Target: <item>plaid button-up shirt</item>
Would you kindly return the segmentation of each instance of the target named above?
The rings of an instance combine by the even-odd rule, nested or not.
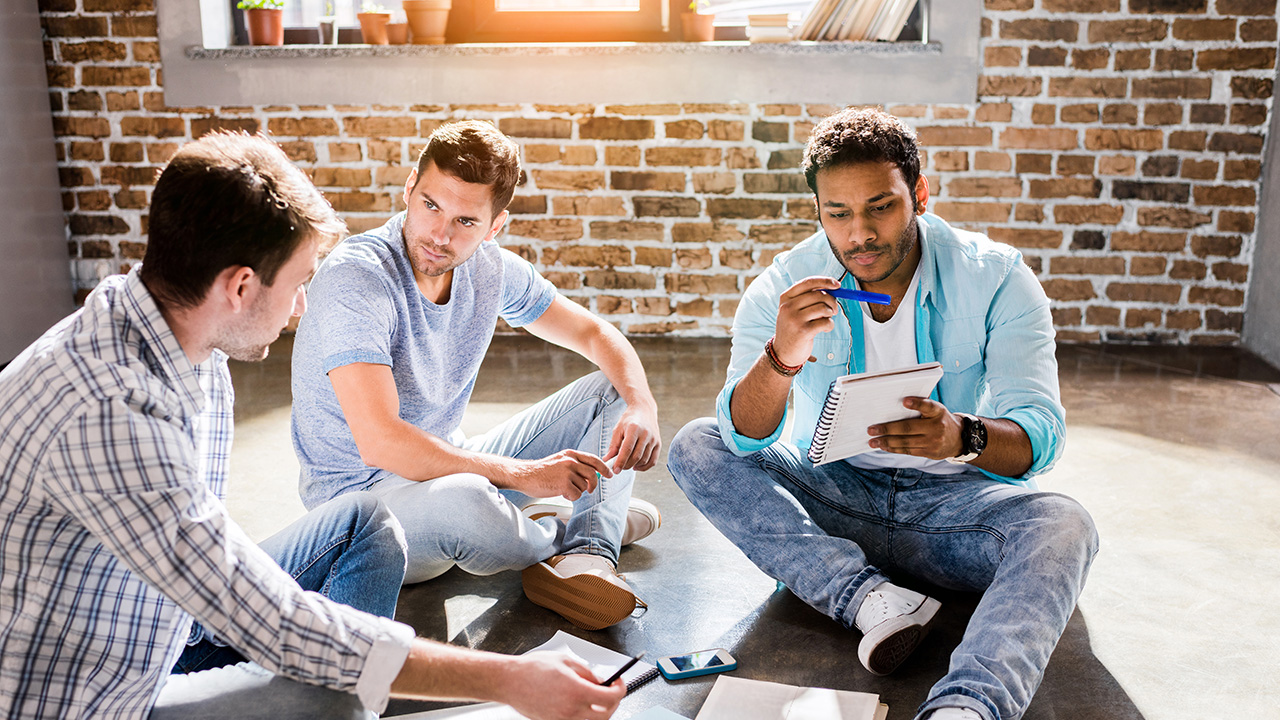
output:
[[[381,711],[413,637],[411,628],[344,607],[300,588],[230,519],[222,500],[232,439],[233,395],[226,356],[219,352],[199,366],[190,363],[136,271],[102,281],[80,310],[51,329],[0,373],[0,718],[145,718],[185,642],[193,617],[268,670],[296,680],[356,693],[370,710]]]

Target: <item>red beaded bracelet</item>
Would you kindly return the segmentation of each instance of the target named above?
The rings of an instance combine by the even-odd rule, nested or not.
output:
[[[774,338],[771,338],[765,345],[766,356],[773,370],[781,375],[788,377],[792,377],[799,373],[803,367],[804,363],[794,366],[790,366],[781,362],[776,353],[774,346]]]

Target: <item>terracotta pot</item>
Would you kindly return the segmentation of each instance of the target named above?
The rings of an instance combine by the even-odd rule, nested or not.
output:
[[[284,44],[283,10],[279,9],[246,9],[245,14],[246,23],[250,45],[274,45],[279,46]]]
[[[417,44],[444,44],[449,12],[451,8],[451,0],[403,0],[402,6],[407,16],[412,33],[412,43]]]
[[[386,28],[389,43],[394,45],[405,44],[408,42],[409,34],[409,27],[407,23],[389,23]]]
[[[681,14],[682,27],[684,40],[690,42],[709,42],[714,40],[714,15],[687,12]]]
[[[367,44],[382,45],[388,44],[387,26],[391,17],[390,13],[358,13],[357,17],[360,23],[363,42]]]

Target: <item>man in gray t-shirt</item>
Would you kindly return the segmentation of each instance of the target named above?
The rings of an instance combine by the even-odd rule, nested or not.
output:
[[[346,239],[317,270],[294,345],[292,435],[302,468],[300,491],[308,508],[350,491],[367,490],[381,497],[404,526],[409,547],[407,584],[434,578],[455,565],[477,575],[522,568],[524,589],[531,600],[590,630],[618,623],[634,610],[637,598],[615,571],[619,547],[649,535],[661,522],[656,507],[630,497],[635,471],[653,467],[661,447],[655,403],[635,350],[615,328],[562,296],[529,263],[494,243],[520,175],[518,146],[487,123],[462,121],[441,127],[431,137],[404,189],[405,210],[378,229]],[[580,354],[601,367],[480,437],[466,438],[458,428],[498,318]]]

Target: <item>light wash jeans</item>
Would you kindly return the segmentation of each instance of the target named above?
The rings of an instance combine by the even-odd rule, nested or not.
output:
[[[393,618],[405,567],[405,543],[400,525],[381,501],[370,493],[358,492],[340,496],[320,506],[259,545],[306,590],[318,592],[335,601],[384,617]],[[316,718],[372,718],[353,694],[310,685],[274,675],[212,637],[197,623],[193,627],[189,643],[161,690],[150,720],[197,720],[201,718],[261,718],[269,720]]]
[[[794,446],[781,442],[746,457],[737,457],[724,446],[715,418],[703,418],[686,425],[670,444],[668,467],[693,504],[764,572],[783,583],[802,600],[850,629],[863,599],[878,583],[890,579],[880,568],[952,589],[984,593],[952,658],[948,673],[932,688],[917,717],[946,706],[972,708],[986,720],[1016,720],[1022,716],[1042,678],[1045,666],[1071,615],[1099,543],[1089,514],[1071,498],[997,482],[976,471],[953,475],[935,475],[915,470],[868,471],[840,462],[814,467]]]
[[[634,479],[633,469],[600,480],[595,491],[576,500],[567,526],[550,517],[530,522],[519,511],[534,499],[517,491],[496,489],[487,478],[466,472],[419,482],[392,475],[369,486],[368,491],[382,498],[404,527],[409,550],[406,584],[420,582],[439,576],[455,565],[475,575],[489,575],[505,570],[519,570],[558,554],[591,553],[617,561]],[[612,432],[627,406],[602,372],[595,372],[574,382],[483,435],[468,439],[463,446],[466,450],[522,459],[540,459],[571,448],[603,457],[609,448]]]

